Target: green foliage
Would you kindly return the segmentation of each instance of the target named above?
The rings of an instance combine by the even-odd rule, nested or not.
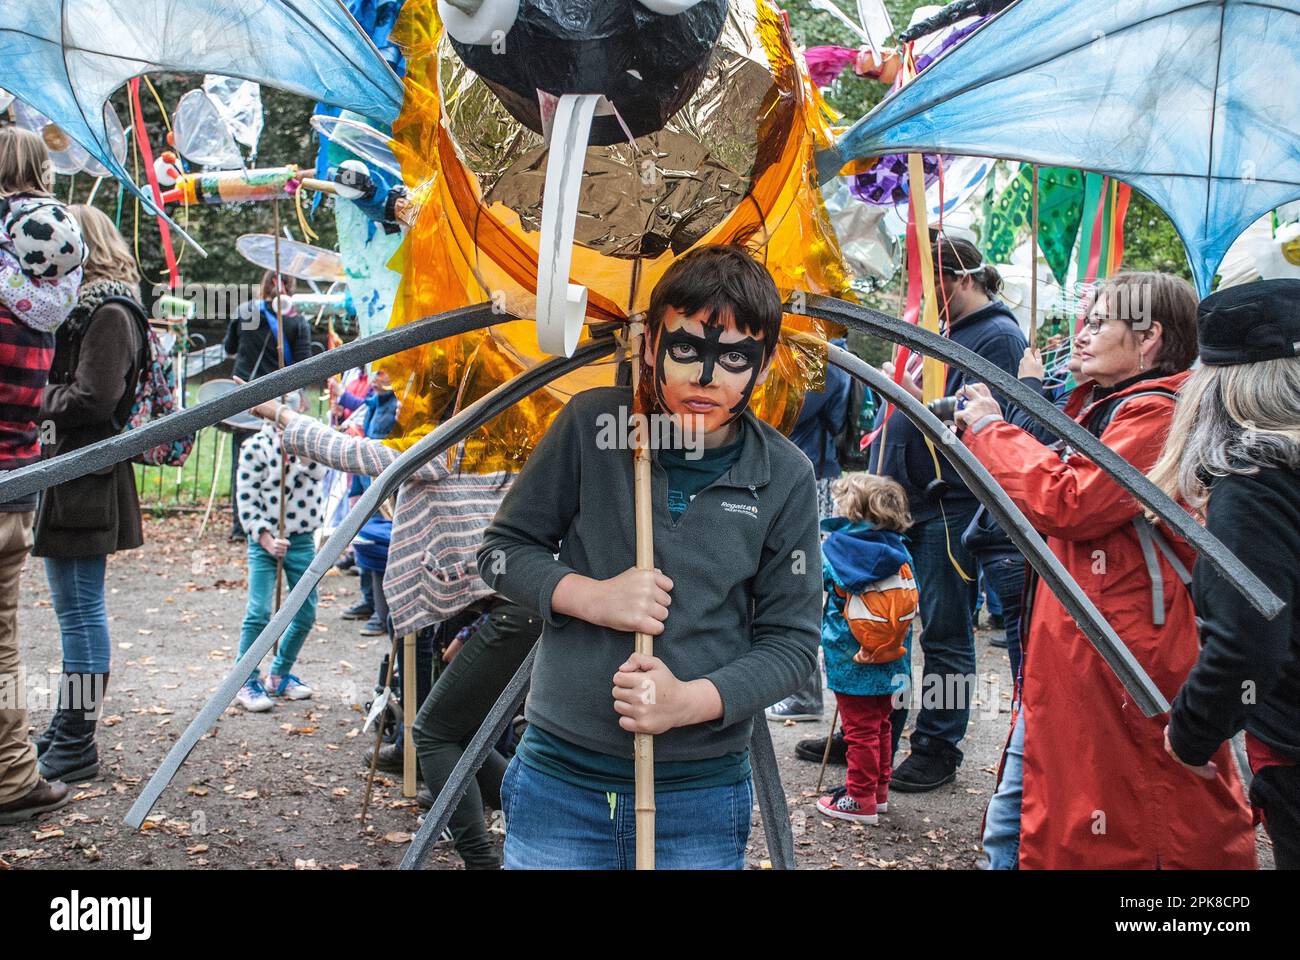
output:
[[[1158,206],[1134,190],[1125,222],[1125,245],[1123,265],[1126,269],[1171,273],[1192,281],[1192,274],[1184,247],[1171,221]]]

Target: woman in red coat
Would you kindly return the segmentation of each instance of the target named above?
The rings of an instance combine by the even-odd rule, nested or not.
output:
[[[1022,698],[1025,721],[1024,781],[1019,862],[1023,869],[1255,868],[1255,845],[1250,813],[1226,746],[1217,753],[1218,775],[1209,781],[1198,778],[1164,753],[1162,717],[1146,718],[1050,590],[1031,583]],[[1198,641],[1194,607],[1184,581],[1194,555],[1171,531],[1147,526],[1140,505],[1090,460],[1071,451],[1057,452],[1003,419],[987,387],[974,384],[963,391],[967,406],[956,415],[963,441],[1006,490],[1168,698],[1174,697],[1197,659]],[[1196,354],[1196,296],[1185,282],[1165,275],[1128,273],[1115,276],[1098,296],[1073,345],[1093,386],[1076,419],[1139,470],[1148,471],[1161,453],[1178,391]]]

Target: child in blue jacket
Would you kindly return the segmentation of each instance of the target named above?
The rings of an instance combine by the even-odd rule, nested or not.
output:
[[[892,761],[890,716],[898,697],[905,696],[910,684],[910,627],[917,614],[918,597],[909,554],[902,535],[911,525],[906,494],[897,482],[879,475],[847,474],[835,481],[831,489],[836,515],[821,522],[822,531],[828,535],[822,545],[825,600],[821,632],[829,688],[835,692],[846,742],[848,771],[846,785],[819,799],[817,809],[826,816],[874,825],[887,806]]]

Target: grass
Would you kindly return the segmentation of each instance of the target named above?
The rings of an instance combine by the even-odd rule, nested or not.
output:
[[[149,509],[188,508],[205,508],[215,482],[217,488],[216,503],[229,503],[231,434],[210,426],[197,433],[191,453],[182,467],[155,467],[136,464],[134,468],[141,506]],[[309,408],[317,411],[318,417],[323,416],[322,396],[309,393]],[[188,403],[194,402],[197,385],[190,383],[187,393]]]

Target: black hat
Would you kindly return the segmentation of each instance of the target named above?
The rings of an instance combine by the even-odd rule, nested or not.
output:
[[[1208,365],[1246,364],[1300,355],[1300,279],[1274,279],[1234,286],[1220,291],[1204,299],[1198,306],[1198,334],[1201,362]]]

